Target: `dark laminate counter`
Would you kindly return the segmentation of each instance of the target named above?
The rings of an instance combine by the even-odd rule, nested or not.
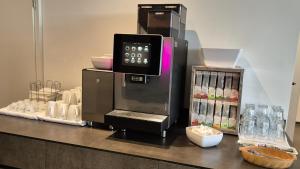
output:
[[[169,147],[162,147],[144,143],[140,143],[129,141],[110,139],[110,136],[113,132],[105,130],[82,127],[77,127],[58,124],[24,119],[5,116],[0,115],[0,133],[36,139],[38,140],[59,143],[96,150],[121,154],[150,159],[175,163],[192,167],[217,168],[232,169],[237,168],[241,168],[245,169],[250,168],[258,168],[244,161],[243,161],[238,150],[237,137],[233,136],[225,135],[221,143],[216,147],[205,149],[200,148],[189,142],[189,141],[184,134],[179,134]],[[299,160],[294,164],[293,168],[300,168]]]

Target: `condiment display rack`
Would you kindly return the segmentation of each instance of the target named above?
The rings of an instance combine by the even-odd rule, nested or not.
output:
[[[225,133],[229,134],[238,135],[240,117],[242,92],[244,69],[239,67],[235,68],[222,68],[216,67],[196,66],[192,67],[191,89],[190,100],[189,123],[192,126],[202,124],[213,127],[222,131]]]

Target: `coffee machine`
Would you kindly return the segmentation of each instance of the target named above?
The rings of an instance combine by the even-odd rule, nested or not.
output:
[[[114,127],[114,129],[126,131],[126,129],[131,130],[161,134],[162,137],[166,137],[166,132],[173,124],[177,122],[179,114],[183,110],[184,98],[184,87],[187,56],[187,41],[183,39],[179,38],[179,34],[173,33],[175,29],[172,26],[174,21],[170,21],[172,17],[166,17],[163,15],[175,14],[178,16],[173,9],[169,10],[162,7],[168,5],[153,5],[157,8],[153,10],[149,10],[149,4],[148,7],[138,14],[143,13],[143,17],[139,16],[139,24],[143,19],[147,21],[146,29],[148,34],[114,34],[114,41],[113,63],[114,81],[114,110],[105,115],[105,123]],[[151,19],[152,16],[157,14],[156,19]],[[179,19],[175,25],[181,24]],[[144,15],[145,11],[147,11],[148,15]],[[161,34],[158,30],[163,30]]]

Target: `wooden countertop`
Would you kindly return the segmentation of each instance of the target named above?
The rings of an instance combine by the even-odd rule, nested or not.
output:
[[[182,164],[196,167],[213,168],[224,168],[237,169],[241,168],[245,169],[249,168],[257,168],[257,167],[244,161],[240,155],[238,148],[236,136],[225,135],[221,143],[216,147],[204,149],[192,144],[187,138],[183,132],[176,133],[176,137],[169,146],[161,146],[140,142],[116,139],[112,139],[111,136],[113,132],[107,130],[64,125],[39,121],[30,120],[19,118],[0,115],[0,133],[10,134],[32,138],[78,146],[83,147],[112,152],[130,155],[147,158]],[[292,168],[300,168],[300,163],[298,159]]]

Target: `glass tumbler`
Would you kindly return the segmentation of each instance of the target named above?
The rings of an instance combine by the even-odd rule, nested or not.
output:
[[[256,138],[260,140],[264,140],[268,138],[269,137],[270,121],[268,114],[268,106],[266,105],[258,105],[257,114],[257,119],[256,134]]]

